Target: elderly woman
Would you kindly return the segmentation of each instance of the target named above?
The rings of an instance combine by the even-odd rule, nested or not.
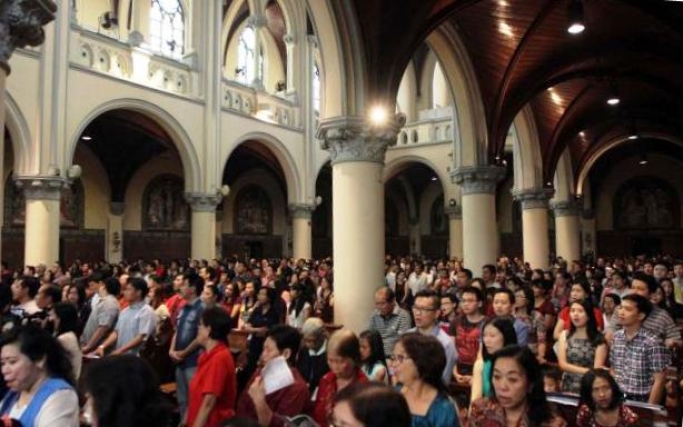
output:
[[[4,418],[12,418],[20,421],[21,425],[28,427],[70,427],[78,425],[78,397],[73,387],[74,382],[72,367],[66,352],[58,340],[46,331],[33,326],[28,326],[12,329],[0,338],[0,359],[2,366],[2,374],[6,383],[10,390],[0,403],[0,415]]]
[[[401,384],[400,391],[406,399],[411,415],[411,427],[444,426],[455,427],[459,426],[456,406],[450,401],[442,379],[442,372],[446,365],[446,358],[444,348],[435,337],[423,335],[416,333],[407,333],[399,338],[395,345],[392,358],[392,362],[395,372],[397,381]]]
[[[309,385],[309,391],[313,394],[319,384],[321,378],[330,371],[327,362],[327,337],[323,322],[320,318],[313,317],[306,320],[303,325],[301,331],[303,338],[303,343],[297,357],[297,368]]]
[[[327,360],[330,370],[320,381],[319,388],[313,412],[313,418],[322,427],[328,427],[328,419],[332,410],[332,403],[337,392],[348,386],[357,382],[368,382],[367,378],[360,368],[360,344],[356,335],[351,330],[343,329],[334,333],[328,342],[327,355]]]

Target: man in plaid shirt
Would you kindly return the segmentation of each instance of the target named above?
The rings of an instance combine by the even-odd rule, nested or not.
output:
[[[615,332],[610,357],[613,373],[617,382],[626,395],[627,399],[645,402],[652,404],[659,404],[663,396],[664,386],[664,371],[669,362],[669,355],[662,342],[658,337],[642,327],[642,323],[652,311],[652,305],[650,301],[641,295],[631,294],[623,297],[618,316],[619,323],[623,328]]]

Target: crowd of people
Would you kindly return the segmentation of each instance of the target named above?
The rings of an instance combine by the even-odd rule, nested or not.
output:
[[[566,264],[560,259],[549,269],[534,269],[517,259],[500,258],[496,265],[483,265],[478,278],[457,259],[429,261],[410,257],[386,257],[386,282],[378,285],[367,329],[358,334],[334,323],[334,275],[333,260],[280,260],[142,261],[120,264],[75,262],[68,270],[59,265],[28,267],[17,273],[3,265],[0,289],[0,361],[2,372],[0,414],[6,425],[37,426],[188,426],[192,427],[317,425],[322,426],[579,426],[632,426],[638,416],[627,404],[634,401],[660,405],[675,399],[680,374],[675,364],[682,344],[680,323],[683,319],[683,263],[670,258],[616,258]],[[575,419],[566,419],[549,402],[547,393],[562,393],[579,399]],[[244,349],[231,348],[229,337],[236,332],[248,338]]]

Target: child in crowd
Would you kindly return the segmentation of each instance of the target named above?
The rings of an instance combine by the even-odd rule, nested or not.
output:
[[[361,368],[369,380],[389,384],[389,375],[386,362],[386,358],[381,337],[377,331],[373,330],[366,330],[360,334],[360,344]]]

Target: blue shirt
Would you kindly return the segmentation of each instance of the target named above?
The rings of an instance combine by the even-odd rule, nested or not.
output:
[[[176,332],[175,351],[182,351],[192,343],[197,336],[200,322],[203,311],[203,305],[200,299],[198,298],[192,303],[185,304],[179,312]],[[185,358],[178,366],[184,368],[196,367],[198,362],[198,357],[200,348],[198,348]]]
[[[432,401],[426,414],[424,415],[411,415],[411,427],[434,427],[438,426],[451,427],[459,427],[459,422],[454,403],[448,399],[445,395],[439,393],[436,398]]]
[[[116,346],[117,350],[140,335],[144,335],[144,339],[147,339],[155,333],[157,320],[156,315],[153,309],[144,300],[132,304],[123,310],[119,316],[115,329],[118,335]],[[140,347],[140,344],[135,348],[131,349],[126,353],[137,355]]]

